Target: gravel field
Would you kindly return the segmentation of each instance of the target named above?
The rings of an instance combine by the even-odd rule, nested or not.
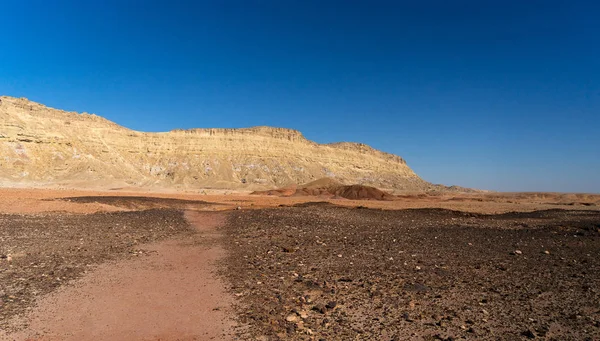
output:
[[[297,207],[232,212],[224,231],[229,254],[223,271],[237,299],[238,320],[249,326],[244,338],[266,340],[510,340],[527,339],[568,340],[600,340],[600,212],[555,210],[524,213],[485,215],[437,209],[421,209],[388,211],[360,208],[343,208],[325,204],[305,204]]]
[[[438,209],[383,210],[361,207],[341,207],[326,203],[305,203],[268,209],[234,210],[227,213],[227,222],[217,229],[224,237],[218,241],[227,252],[216,269],[227,283],[226,287],[236,299],[235,308],[241,338],[252,340],[512,340],[525,339],[560,340],[600,340],[600,211],[554,210],[490,215]],[[96,265],[119,259],[148,256],[145,244],[178,236],[193,236],[195,232],[180,209],[151,209],[142,211],[85,214],[53,213],[0,215],[0,329],[8,329],[11,318],[21,315],[34,307],[39,298],[95,269]],[[153,207],[187,208],[204,206],[210,203],[140,198],[109,199],[78,198],[73,200],[114,205],[129,209]]]

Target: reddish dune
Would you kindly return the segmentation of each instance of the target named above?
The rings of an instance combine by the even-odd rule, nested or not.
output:
[[[331,178],[324,178],[299,186],[289,186],[279,189],[253,192],[252,194],[264,195],[287,196],[313,196],[331,198],[343,198],[355,200],[394,200],[394,196],[374,187],[359,185],[344,185]]]

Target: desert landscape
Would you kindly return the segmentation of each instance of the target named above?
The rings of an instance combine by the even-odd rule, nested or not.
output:
[[[600,340],[600,194],[506,193],[432,184],[420,178],[402,158],[357,143],[317,144],[306,139],[297,131],[265,127],[241,129],[202,129],[161,133],[143,133],[123,128],[98,116],[57,110],[23,99],[0,97],[0,340],[513,340]]]

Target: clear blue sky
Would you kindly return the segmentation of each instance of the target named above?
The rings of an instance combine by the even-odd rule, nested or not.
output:
[[[241,127],[265,125],[295,128],[316,142],[357,141],[404,157],[416,172],[431,182],[506,191],[559,191],[600,192],[600,3],[596,1],[340,1],[227,1],[48,1],[6,0],[0,4],[0,94],[28,98],[60,109],[93,112],[135,130],[156,131],[197,127]]]

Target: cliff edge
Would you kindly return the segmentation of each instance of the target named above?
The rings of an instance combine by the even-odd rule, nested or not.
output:
[[[361,184],[386,189],[415,191],[426,190],[433,186],[416,175],[401,157],[376,150],[364,144],[350,143],[319,144],[306,139],[299,131],[284,128],[258,127],[235,129],[203,129],[177,130],[161,133],[147,133],[131,130],[93,114],[69,112],[55,109],[25,99],[2,96],[0,100],[0,181],[6,184],[47,185],[69,185],[83,187],[135,186],[139,187],[200,188],[264,189],[309,182],[324,177],[330,177],[347,184]]]

